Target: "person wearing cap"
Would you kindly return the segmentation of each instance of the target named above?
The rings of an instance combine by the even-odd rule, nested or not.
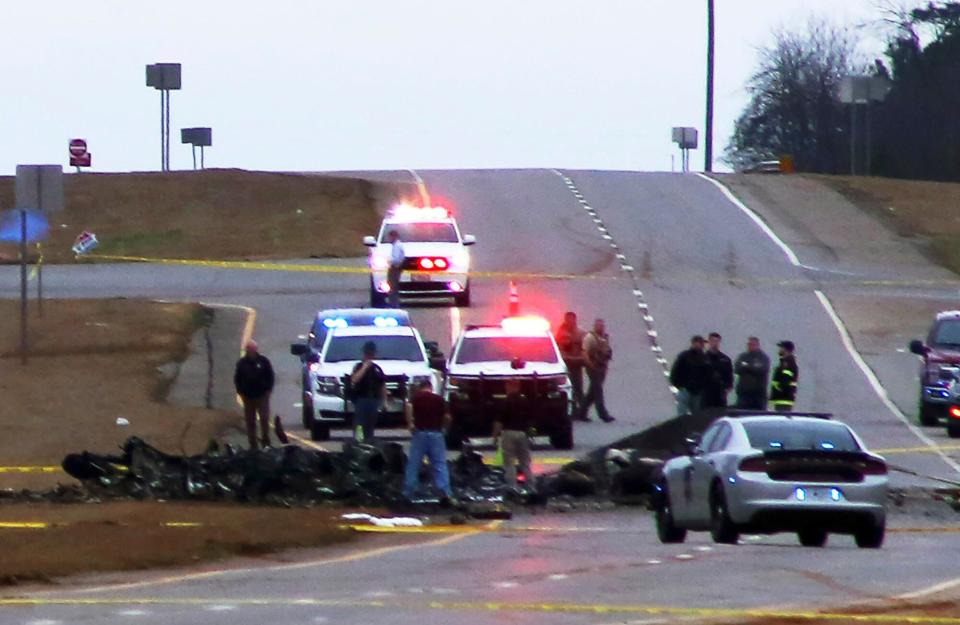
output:
[[[388,239],[391,244],[391,251],[387,276],[387,281],[390,287],[387,299],[388,303],[391,308],[399,308],[400,304],[399,296],[400,280],[404,263],[406,259],[404,247],[399,235],[398,230],[389,230]]]
[[[737,397],[736,408],[748,410],[767,410],[767,391],[770,369],[770,359],[761,347],[759,338],[752,336],[748,338],[746,351],[737,356],[735,364],[735,372],[737,376],[736,391]]]
[[[419,475],[424,455],[428,458],[432,473],[434,485],[439,489],[445,498],[450,499],[452,495],[446,456],[446,448],[443,431],[451,423],[451,416],[443,398],[434,392],[430,381],[424,380],[417,387],[405,405],[405,415],[408,429],[411,433],[411,440],[405,474],[403,494],[408,500],[412,498],[419,484]]]
[[[779,353],[779,362],[774,371],[771,383],[770,402],[774,409],[779,412],[789,412],[793,409],[796,397],[799,372],[794,354],[795,346],[792,341],[785,340],[778,343]]]
[[[583,372],[585,361],[583,350],[583,341],[585,333],[578,327],[576,312],[566,312],[562,323],[557,330],[555,338],[562,357],[566,365],[573,392],[573,398],[574,414],[579,414],[579,408],[583,401]]]
[[[694,335],[691,339],[689,348],[678,355],[671,368],[670,375],[670,383],[678,390],[676,398],[678,415],[692,414],[697,412],[701,409],[702,395],[709,383],[712,374],[712,370],[704,352],[705,340],[701,335]]]
[[[362,347],[362,359],[354,368],[350,376],[351,390],[350,397],[354,407],[354,417],[353,430],[355,439],[370,442],[374,439],[377,416],[381,407],[385,404],[387,397],[386,379],[383,371],[374,361],[376,354],[376,344],[372,341],[367,341]]]
[[[235,388],[243,403],[246,430],[250,449],[254,450],[258,449],[257,430],[257,421],[259,416],[260,443],[264,448],[270,445],[269,427],[270,415],[270,395],[274,386],[275,378],[272,366],[268,358],[259,353],[257,342],[251,339],[245,344],[244,354],[236,364],[234,378]]]
[[[722,338],[720,334],[714,331],[709,334],[705,356],[710,367],[711,374],[702,395],[701,408],[724,407],[728,405],[727,396],[733,385],[734,380],[732,363],[729,357],[720,350]]]

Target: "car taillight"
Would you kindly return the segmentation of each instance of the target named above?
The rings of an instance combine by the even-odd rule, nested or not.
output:
[[[417,263],[419,269],[426,270],[446,270],[449,266],[449,262],[446,258],[440,257],[422,257]]]
[[[739,465],[739,470],[746,472],[766,472],[768,469],[768,464],[766,459],[762,457],[750,457],[752,458],[747,458],[741,461]]]
[[[877,460],[868,460],[864,462],[861,470],[864,475],[885,475],[889,472],[885,462]]]
[[[949,418],[954,419],[960,419],[960,406],[951,406],[948,411]]]

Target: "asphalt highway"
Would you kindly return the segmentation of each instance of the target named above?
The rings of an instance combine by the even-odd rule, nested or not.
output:
[[[829,256],[816,256],[818,274],[804,267],[806,248],[797,249],[797,262],[712,183],[695,175],[540,170],[417,171],[432,195],[451,204],[465,233],[476,234],[475,269],[504,274],[475,280],[471,309],[419,304],[410,311],[422,334],[447,349],[458,327],[468,322],[495,322],[507,312],[508,273],[573,274],[574,279],[518,278],[522,312],[540,312],[556,323],[567,309],[578,313],[584,326],[597,316],[607,320],[615,356],[608,383],[608,404],[617,422],[576,424],[576,455],[664,419],[675,411],[663,369],[696,333],[719,331],[732,358],[754,333],[773,357],[778,339],[797,342],[801,373],[798,409],[830,411],[854,426],[872,448],[892,450],[889,460],[915,473],[957,478],[953,459],[932,453],[927,442],[949,443],[941,431],[911,429],[897,413],[914,411],[908,383],[894,387],[889,404],[857,363],[830,313],[829,297],[843,287],[821,276],[831,269]],[[647,512],[623,509],[614,512],[520,517],[490,532],[402,537],[396,549],[394,536],[333,554],[301,554],[232,571],[178,577],[117,587],[114,575],[92,591],[60,589],[30,596],[36,605],[0,604],[0,623],[151,622],[175,623],[262,622],[286,623],[527,622],[586,623],[659,622],[678,617],[749,616],[741,611],[723,615],[722,609],[812,610],[917,591],[952,579],[957,533],[893,531],[882,551],[857,550],[848,537],[833,537],[825,549],[801,549],[793,536],[747,537],[736,547],[714,546],[704,534],[694,534],[685,546],[658,545]],[[257,309],[256,336],[280,374],[273,407],[293,426],[299,423],[299,362],[288,351],[318,308],[365,305],[368,279],[361,274],[281,272],[143,265],[49,267],[43,276],[49,297],[147,297],[245,305]],[[0,298],[18,296],[15,268],[0,268]],[[890,478],[897,485],[936,485],[922,478],[895,472]],[[409,183],[412,172],[376,172],[376,176]],[[914,362],[906,356],[888,366],[914,375]],[[915,520],[900,516],[893,526],[908,530]],[[541,460],[559,453],[539,450]],[[360,258],[342,264],[362,267]]]

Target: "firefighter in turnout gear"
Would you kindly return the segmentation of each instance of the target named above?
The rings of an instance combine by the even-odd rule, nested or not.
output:
[[[795,347],[792,341],[786,340],[778,343],[779,353],[779,362],[773,374],[769,399],[773,409],[779,412],[789,412],[793,409],[796,397],[799,372],[794,353]]]

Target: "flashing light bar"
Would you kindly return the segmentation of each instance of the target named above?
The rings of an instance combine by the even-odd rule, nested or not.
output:
[[[374,318],[374,325],[378,327],[398,327],[399,323],[397,319],[393,317],[378,316]]]
[[[504,330],[512,333],[538,335],[550,331],[550,323],[545,318],[534,316],[515,316],[504,318],[501,322],[501,326]]]
[[[346,319],[342,318],[328,318],[323,321],[324,326],[329,329],[340,328],[345,328],[349,325]]]
[[[422,221],[441,220],[450,218],[450,212],[444,207],[439,206],[429,207],[419,207],[405,203],[401,203],[392,208],[390,214],[392,218],[405,221]]]

